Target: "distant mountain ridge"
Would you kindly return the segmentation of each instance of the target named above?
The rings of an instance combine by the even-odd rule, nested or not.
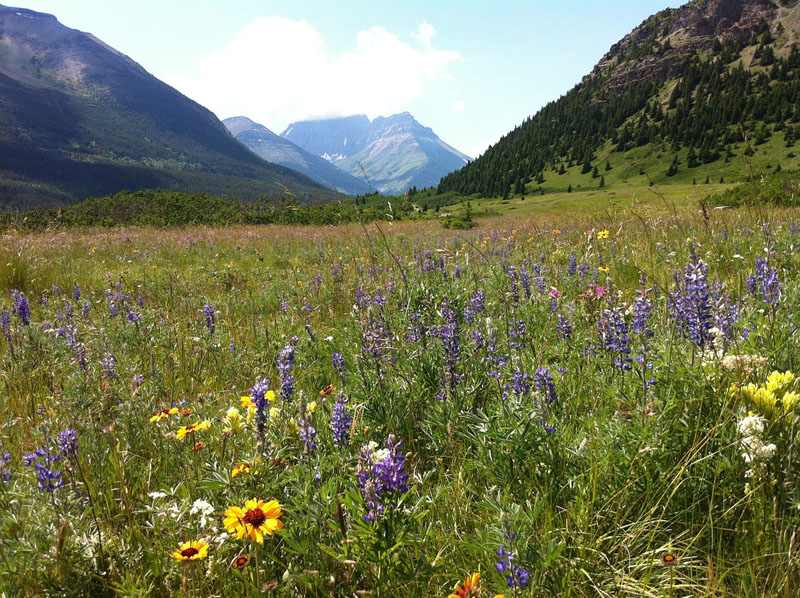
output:
[[[159,187],[239,196],[244,199],[255,199],[264,194],[279,197],[287,188],[304,200],[331,198],[332,193],[315,181],[283,167],[267,163],[237,142],[211,112],[162,82],[131,59],[87,33],[65,27],[52,15],[0,5],[0,208],[56,205],[121,191]]]
[[[264,126],[246,117],[240,116],[224,119],[223,122],[234,137],[266,161],[284,166],[301,173],[326,186],[348,195],[360,195],[368,193],[371,189],[363,177],[355,177],[336,167],[327,160],[301,148],[290,141],[277,135]]]
[[[389,194],[401,194],[411,187],[423,188],[437,185],[440,179],[447,174],[462,167],[469,161],[469,157],[444,142],[428,127],[421,125],[408,111],[387,117],[378,117],[371,121],[364,115],[296,122],[288,126],[281,136],[309,152],[325,158],[338,167],[356,177],[366,175],[374,190]]]

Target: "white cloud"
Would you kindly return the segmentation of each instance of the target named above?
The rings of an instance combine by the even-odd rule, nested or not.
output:
[[[431,48],[432,43],[432,39],[435,34],[435,29],[432,25],[425,21],[418,27],[418,32],[411,35],[421,43],[427,48]]]
[[[466,107],[465,101],[459,100],[453,104],[452,110],[456,112],[458,112],[463,111]]]
[[[353,49],[339,53],[328,50],[322,34],[305,21],[296,21],[280,17],[263,17],[244,26],[224,48],[218,49],[202,60],[194,76],[167,77],[168,82],[221,117],[245,115],[279,133],[291,122],[304,119],[365,113],[371,118],[406,110],[411,99],[423,97],[430,81],[449,78],[448,65],[463,59],[459,52],[435,49],[432,44],[435,28],[425,21],[412,36],[420,43],[409,45],[381,26],[375,26],[358,33]]]

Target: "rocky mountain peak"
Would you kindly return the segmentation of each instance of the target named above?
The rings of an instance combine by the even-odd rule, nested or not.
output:
[[[614,45],[598,63],[590,76],[607,76],[606,89],[610,91],[622,91],[637,82],[645,79],[664,81],[674,73],[675,68],[691,55],[711,49],[716,40],[720,43],[745,41],[760,32],[764,26],[777,26],[780,11],[797,11],[797,8],[783,8],[774,0],[695,0],[675,9],[668,9],[653,15]]]

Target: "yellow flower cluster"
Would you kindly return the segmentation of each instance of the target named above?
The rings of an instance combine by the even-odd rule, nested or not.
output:
[[[800,394],[796,389],[797,379],[791,371],[782,372],[774,371],[769,375],[765,384],[760,386],[753,383],[741,387],[734,385],[730,388],[731,395],[743,397],[759,411],[768,417],[781,416],[790,413],[800,400]]]
[[[244,430],[244,424],[240,411],[235,407],[230,407],[226,413],[224,421],[226,425],[224,432],[236,434]]]

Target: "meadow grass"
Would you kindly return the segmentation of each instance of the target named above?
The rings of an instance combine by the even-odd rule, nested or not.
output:
[[[470,574],[481,573],[474,596],[794,596],[800,584],[796,533],[800,522],[794,378],[768,376],[798,370],[798,210],[768,208],[707,210],[663,196],[587,209],[589,196],[568,207],[510,210],[470,231],[446,231],[435,221],[374,223],[362,226],[80,230],[3,235],[0,254],[2,394],[0,405],[0,589],[8,596],[241,596],[448,596]],[[235,506],[260,525],[249,499],[278,500],[282,528],[259,543],[224,524]],[[208,545],[195,560],[178,560],[172,555],[194,540]]]

